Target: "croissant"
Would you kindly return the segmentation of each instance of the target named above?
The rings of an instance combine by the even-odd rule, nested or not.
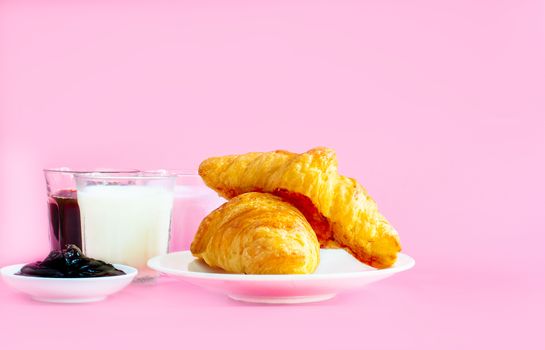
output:
[[[310,225],[301,212],[290,204],[285,202],[279,197],[269,194],[251,192],[235,197],[208,215],[201,223],[197,233],[191,245],[191,251],[194,256],[201,258],[210,266],[219,267],[230,272],[252,274],[306,274],[314,272],[318,264],[320,246],[315,234]]]
[[[385,268],[394,264],[401,249],[397,232],[378,210],[376,203],[356,180],[338,174],[336,154],[332,149],[320,147],[301,154],[297,154],[285,151],[261,152],[210,158],[202,162],[199,168],[199,174],[207,185],[224,197],[229,199],[246,192],[263,192],[275,194],[290,202],[302,212],[313,228],[322,247],[343,247],[361,261],[376,268]]]

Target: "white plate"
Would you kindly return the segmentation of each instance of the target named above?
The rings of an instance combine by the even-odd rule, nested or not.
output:
[[[103,277],[77,278],[57,278],[39,277],[16,275],[25,264],[17,264],[3,267],[0,271],[3,280],[10,286],[19,291],[29,295],[34,299],[40,301],[62,303],[78,303],[93,302],[103,300],[109,295],[116,293],[131,283],[137,274],[137,269],[126,265],[114,264],[115,268],[125,271],[126,275]]]
[[[384,269],[375,269],[360,262],[344,250],[340,249],[320,249],[320,263],[317,269],[313,274],[303,275],[251,275],[227,273],[222,270],[210,268],[203,262],[193,257],[190,251],[177,252],[155,257],[148,261],[148,266],[153,269],[176,277],[209,290],[225,294],[231,298],[239,301],[263,303],[299,303],[320,301],[329,299],[335,296],[338,292],[363,286],[372,283],[413,267],[415,263],[414,259],[404,254],[399,254],[397,262],[392,267]]]

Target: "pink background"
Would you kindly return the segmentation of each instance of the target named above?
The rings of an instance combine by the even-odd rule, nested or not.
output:
[[[241,304],[168,278],[153,287],[134,286],[100,304],[67,306],[35,303],[0,284],[0,348],[50,348],[77,343],[80,349],[104,348],[116,343],[119,348],[230,348],[276,349],[280,348],[373,349],[545,348],[543,337],[545,242],[545,7],[543,1],[459,1],[197,1],[76,2],[60,1],[0,1],[0,266],[43,257],[48,252],[45,189],[41,169],[50,165],[159,168],[194,168],[207,156],[279,148],[302,152],[319,144],[337,149],[341,172],[362,181],[400,233],[404,251],[417,260],[416,269],[322,304],[271,307]]]

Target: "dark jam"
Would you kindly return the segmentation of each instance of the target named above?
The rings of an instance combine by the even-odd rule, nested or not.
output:
[[[45,260],[25,265],[18,274],[26,276],[41,277],[66,278],[79,278],[100,277],[126,275],[123,271],[117,269],[112,265],[92,258],[86,257],[78,247],[74,245],[68,245],[65,250],[52,250]]]
[[[48,201],[50,221],[50,238],[52,250],[59,250],[69,244],[72,244],[82,248],[82,240],[81,229],[80,212],[77,200],[76,190],[62,190],[51,195]]]

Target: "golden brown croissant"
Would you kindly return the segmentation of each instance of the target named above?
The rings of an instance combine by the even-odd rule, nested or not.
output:
[[[231,198],[245,192],[267,192],[280,196],[294,205],[303,213],[315,231],[322,246],[327,247],[344,247],[362,262],[378,268],[389,267],[394,263],[401,248],[396,231],[379,212],[376,204],[361,185],[353,179],[338,174],[336,156],[333,150],[321,147],[313,149],[305,153],[299,154],[282,151],[226,156],[207,159],[200,164],[199,173],[207,185],[226,198]]]
[[[197,233],[191,245],[191,251],[194,256],[201,258],[210,266],[219,267],[229,272],[253,274],[302,274],[314,272],[319,262],[319,252],[320,246],[315,234],[310,225],[300,211],[290,204],[285,202],[279,197],[269,194],[251,192],[235,197],[208,215],[201,223]]]

